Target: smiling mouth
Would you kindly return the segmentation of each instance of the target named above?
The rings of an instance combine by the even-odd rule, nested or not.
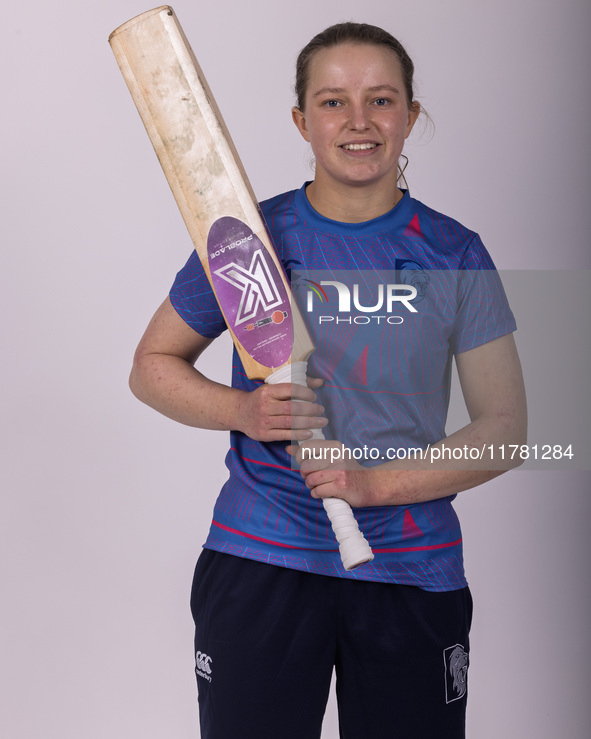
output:
[[[375,148],[379,145],[376,143],[360,143],[358,144],[354,143],[349,144],[345,144],[340,148],[350,151],[357,151],[370,150]]]

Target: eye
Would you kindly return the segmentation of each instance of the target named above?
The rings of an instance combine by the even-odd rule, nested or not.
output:
[[[341,105],[340,101],[332,99],[327,100],[322,104],[326,107],[331,108],[335,108],[340,106]]]
[[[379,107],[383,107],[387,105],[391,102],[389,98],[381,97],[374,100],[374,105],[378,106]]]

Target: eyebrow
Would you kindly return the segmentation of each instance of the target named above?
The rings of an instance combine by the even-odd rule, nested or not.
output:
[[[346,88],[334,87],[324,87],[318,91],[313,94],[313,98],[326,94],[341,94],[346,92]],[[381,91],[386,90],[393,92],[396,94],[400,94],[400,90],[392,85],[388,84],[384,84],[382,85],[378,85],[367,88],[367,92],[377,92]]]

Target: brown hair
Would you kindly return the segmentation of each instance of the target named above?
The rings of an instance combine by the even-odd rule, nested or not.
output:
[[[407,100],[409,109],[414,100],[413,80],[414,70],[414,64],[401,43],[388,32],[379,27],[363,23],[345,22],[329,27],[315,36],[300,52],[296,64],[296,73],[295,90],[298,108],[303,111],[305,103],[305,96],[309,80],[309,70],[310,62],[315,53],[322,49],[348,43],[381,45],[391,50],[397,57],[401,65]]]

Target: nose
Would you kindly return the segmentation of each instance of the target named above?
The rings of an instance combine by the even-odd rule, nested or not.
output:
[[[369,112],[366,106],[360,103],[351,104],[349,111],[349,126],[351,130],[361,131],[366,130],[370,127]]]

